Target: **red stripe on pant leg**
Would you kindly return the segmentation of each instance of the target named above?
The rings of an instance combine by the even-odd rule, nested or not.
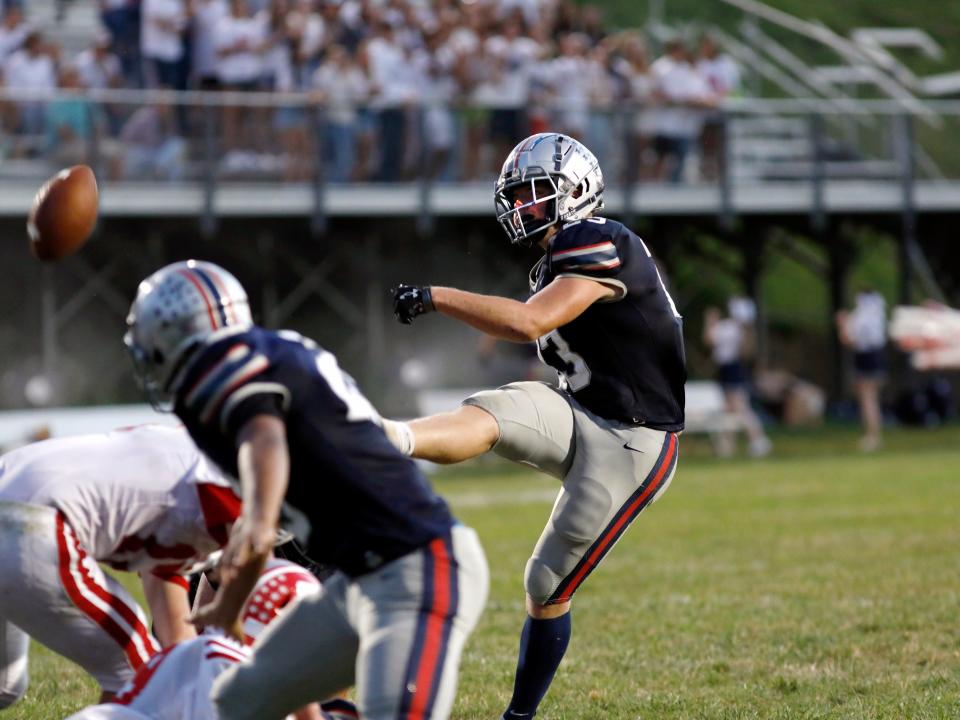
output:
[[[631,521],[634,511],[655,493],[665,478],[670,467],[676,450],[677,442],[676,435],[670,433],[668,450],[656,473],[647,487],[627,508],[622,509],[617,519],[605,532],[575,576],[571,578],[565,591],[561,593],[558,602],[564,602],[570,598],[584,578],[593,568],[622,528]]]
[[[123,650],[132,668],[137,669],[148,660],[151,654],[159,649],[146,627],[137,619],[135,614],[121,599],[114,596],[95,583],[84,566],[85,552],[76,540],[71,528],[65,523],[62,514],[57,515],[57,538],[60,563],[59,569],[61,581],[70,599],[78,608],[112,637]],[[103,610],[85,597],[71,570],[72,561],[68,547],[71,540],[77,556],[77,570],[87,590],[91,591],[111,608],[118,612],[131,627],[131,631],[126,630]],[[148,655],[144,657],[134,643],[133,634],[139,636]],[[132,623],[129,616],[133,616]]]
[[[443,538],[437,538],[430,542],[429,548],[434,560],[433,596],[425,634],[424,643],[415,677],[415,685],[416,689],[406,716],[407,720],[421,720],[425,715],[432,693],[432,680],[435,674],[437,663],[444,660],[442,652],[444,624],[448,615],[451,601],[449,588],[451,565]]]
[[[136,610],[128,605],[121,596],[115,595],[108,589],[97,583],[87,568],[85,563],[80,562],[77,566],[86,589],[94,594],[112,610],[122,618],[139,638],[144,649],[145,655],[138,653],[141,663],[146,662],[151,656],[159,651],[160,647],[153,637],[149,629],[140,618]],[[65,528],[70,531],[75,546],[80,552],[80,547],[71,528],[67,524]]]

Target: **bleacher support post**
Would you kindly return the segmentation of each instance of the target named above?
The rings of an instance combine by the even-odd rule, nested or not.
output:
[[[327,220],[325,202],[326,182],[324,156],[324,144],[325,114],[322,107],[318,105],[314,107],[314,112],[310,114],[313,124],[315,144],[313,181],[313,205],[310,224],[311,235],[316,239],[325,235],[327,228]]]
[[[903,305],[912,304],[912,284],[911,257],[916,251],[916,222],[915,173],[913,153],[914,142],[913,131],[913,117],[906,112],[898,116],[897,144],[900,167],[902,201],[901,220],[902,236],[899,245],[899,261],[900,269],[898,302]]]
[[[216,177],[217,167],[217,126],[216,117],[218,106],[206,101],[203,106],[204,124],[204,193],[203,212],[200,219],[200,226],[201,234],[206,238],[212,238],[217,230],[217,219],[215,209]]]
[[[733,229],[734,221],[734,212],[732,200],[732,182],[729,159],[730,155],[729,144],[733,138],[729,130],[730,120],[729,111],[725,110],[721,115],[719,159],[719,190],[720,208],[719,223],[723,232],[727,233]]]
[[[823,152],[823,126],[824,122],[822,114],[814,113],[809,117],[811,147],[813,154],[813,163],[811,179],[811,199],[810,222],[814,233],[820,235],[826,227],[826,212],[824,198],[825,164]]]

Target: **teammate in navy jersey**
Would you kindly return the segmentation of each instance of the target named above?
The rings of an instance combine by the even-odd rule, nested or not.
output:
[[[525,302],[442,287],[399,285],[394,292],[394,309],[399,322],[409,323],[420,314],[437,310],[499,339],[536,343],[541,359],[558,371],[559,388],[536,382],[515,383],[467,398],[459,410],[405,423],[384,421],[389,436],[401,451],[419,458],[448,463],[467,459],[491,450],[557,477],[563,484],[549,520],[527,564],[524,578],[528,616],[522,632],[513,694],[504,718],[532,718],[564,655],[571,635],[571,597],[639,514],[668,488],[677,463],[677,434],[683,429],[685,366],[681,319],[644,242],[621,223],[592,215],[602,206],[603,178],[596,159],[586,147],[568,136],[547,132],[524,139],[507,157],[495,189],[498,220],[514,244],[539,245],[545,253],[530,273],[531,297]]]
[[[213,696],[222,720],[272,720],[354,684],[362,717],[383,719],[400,717],[447,718],[452,705],[460,654],[485,602],[488,582],[486,563],[475,533],[457,522],[412,461],[402,456],[385,436],[377,413],[331,354],[295,332],[272,332],[253,326],[245,292],[235,277],[211,263],[190,261],[167,266],[143,281],[131,310],[125,340],[146,391],[154,402],[169,401],[199,447],[240,483],[244,508],[222,558],[220,588],[214,601],[195,614],[196,624],[218,626],[239,637],[242,607],[271,550],[282,511],[313,559],[340,571],[325,583],[323,594],[300,604],[257,642],[252,661],[232,668],[217,680]]]

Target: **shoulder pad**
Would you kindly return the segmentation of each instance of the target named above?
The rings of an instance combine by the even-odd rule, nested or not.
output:
[[[554,237],[549,249],[551,270],[555,273],[609,271],[620,267],[621,260],[612,230],[615,223],[609,223],[603,218],[589,218],[566,226]]]

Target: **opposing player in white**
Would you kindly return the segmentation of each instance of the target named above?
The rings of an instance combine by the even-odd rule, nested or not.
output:
[[[186,579],[180,574],[224,545],[241,506],[227,478],[199,452],[184,429],[151,424],[108,433],[50,440],[20,448],[0,457],[0,709],[20,700],[28,684],[29,636],[85,668],[101,685],[101,701],[107,700],[162,648],[197,635],[184,620],[189,611]],[[99,567],[101,562],[116,569],[139,572],[157,636],[152,635],[144,613],[123,586]]]
[[[288,561],[275,559],[268,562],[246,604],[242,618],[245,643],[241,644],[214,629],[208,630],[198,637],[181,643],[153,656],[119,692],[113,702],[90,707],[72,716],[67,720],[121,720],[125,719],[156,720],[216,720],[217,716],[210,695],[214,681],[224,670],[250,657],[250,646],[264,628],[288,609],[300,598],[321,592],[320,582],[308,570]],[[314,705],[295,717],[314,718],[324,717]]]

